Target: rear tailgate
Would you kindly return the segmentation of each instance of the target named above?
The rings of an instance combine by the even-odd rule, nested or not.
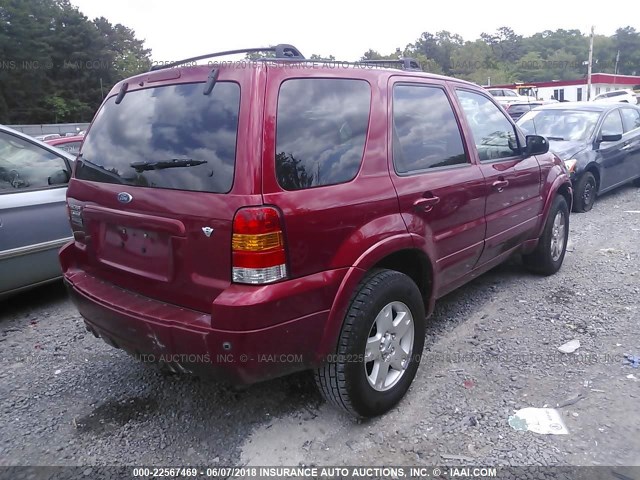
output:
[[[118,88],[99,111],[86,137],[68,193],[76,245],[85,252],[82,268],[90,274],[121,287],[164,302],[206,312],[210,311],[212,302],[231,282],[231,226],[235,212],[240,207],[262,203],[259,187],[259,173],[253,165],[259,165],[261,130],[260,97],[251,81],[260,77],[255,69],[220,69],[217,81],[211,93],[205,94],[205,83],[212,68],[196,68],[154,72],[135,84],[137,88],[129,87],[120,102],[116,103]]]

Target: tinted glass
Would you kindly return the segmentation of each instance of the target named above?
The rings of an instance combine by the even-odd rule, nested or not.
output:
[[[504,96],[513,97],[517,97],[517,94],[515,92],[508,90],[504,90]]]
[[[351,181],[357,175],[362,159],[368,125],[370,102],[370,86],[366,81],[343,79],[292,79],[284,82],[280,89],[277,112],[276,171],[279,184],[286,190],[296,190]]]
[[[457,93],[475,142],[480,161],[488,161],[515,156],[520,153],[514,127],[497,106],[484,96],[473,92],[459,90]]]
[[[68,169],[63,159],[45,149],[10,134],[0,132],[0,193],[7,193],[18,190],[42,188],[65,183],[68,178]]]
[[[393,117],[394,127],[393,150],[393,161],[396,172],[401,173],[420,171],[431,168],[464,164],[467,160],[459,128],[452,108],[444,91],[436,87],[409,85],[396,85],[393,90]]]
[[[635,129],[640,128],[640,110],[629,108],[623,108],[621,111],[624,127],[624,131],[627,132]]]
[[[209,95],[203,95],[203,83],[187,84],[151,88],[127,93],[120,104],[115,104],[115,96],[110,99],[97,115],[84,143],[76,172],[78,178],[95,181],[137,186],[213,192],[221,193],[230,191],[233,181],[240,96],[239,84],[218,81]]]
[[[493,96],[503,96],[502,91],[503,90],[489,90],[489,93]]]
[[[549,109],[547,110],[533,110],[521,117],[517,123],[523,132],[528,135],[536,134],[544,136],[553,141],[583,141],[589,138],[593,132],[600,116],[600,112],[573,110]]]
[[[601,130],[601,135],[614,135],[623,134],[623,127],[620,115],[618,110],[608,113],[603,122]]]

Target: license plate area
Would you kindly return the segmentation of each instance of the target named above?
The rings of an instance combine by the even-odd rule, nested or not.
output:
[[[100,246],[98,254],[98,260],[106,265],[145,277],[163,281],[169,281],[172,261],[171,248],[171,237],[166,233],[145,229],[135,228],[125,225],[110,223],[103,224]]]

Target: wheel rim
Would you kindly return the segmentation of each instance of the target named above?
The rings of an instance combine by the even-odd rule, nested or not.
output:
[[[394,387],[400,380],[404,374],[409,364],[414,342],[414,321],[410,310],[404,303],[395,301],[390,303],[383,307],[376,317],[370,330],[365,349],[365,355],[364,366],[367,379],[371,387],[378,391],[385,391]]]
[[[594,184],[590,179],[586,184],[584,188],[583,197],[583,202],[586,207],[592,203],[595,191],[595,186]]]
[[[551,238],[551,255],[553,262],[558,261],[562,254],[565,242],[565,234],[566,224],[564,212],[558,210],[553,222]]]

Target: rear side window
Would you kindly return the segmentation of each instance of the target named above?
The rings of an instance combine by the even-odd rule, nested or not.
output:
[[[400,174],[421,171],[432,168],[467,164],[467,159],[458,125],[450,103],[442,88],[419,85],[395,85],[393,91],[393,161],[396,172]]]
[[[94,181],[136,186],[222,193],[229,192],[233,183],[240,98],[240,86],[231,82],[217,82],[209,95],[203,95],[203,83],[166,86],[128,92],[119,104],[115,104],[115,97],[111,97],[97,115],[83,145],[76,172],[76,178]]]
[[[601,131],[601,135],[623,135],[623,127],[620,115],[618,110],[615,110],[609,113],[608,113],[603,122]]]
[[[635,129],[640,128],[640,110],[636,110],[631,108],[622,108],[621,112],[623,120],[625,133]]]
[[[355,177],[361,165],[368,126],[371,94],[369,84],[363,80],[340,79],[290,79],[281,84],[278,101],[275,164],[277,178],[281,187],[286,190],[297,190],[347,182]]]

